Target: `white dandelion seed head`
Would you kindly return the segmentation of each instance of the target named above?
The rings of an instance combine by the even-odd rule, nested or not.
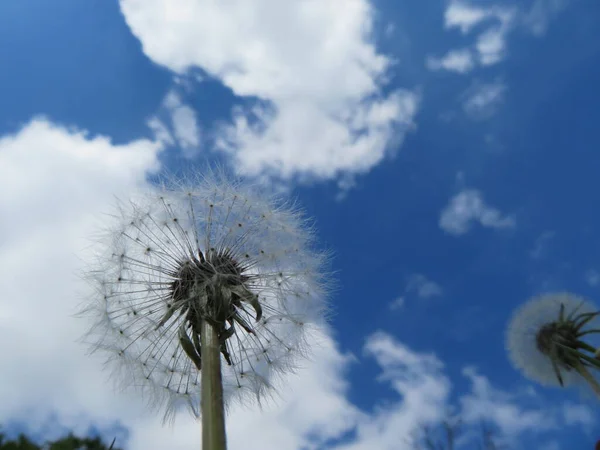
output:
[[[509,358],[514,366],[528,378],[545,386],[561,386],[550,357],[540,350],[538,343],[538,335],[542,328],[559,320],[562,304],[564,308],[564,316],[567,317],[571,314],[577,314],[592,313],[598,310],[594,305],[582,298],[570,293],[563,292],[543,295],[534,297],[517,309],[514,313],[508,325],[506,336],[506,346]],[[571,370],[559,364],[558,368],[563,381],[564,386],[576,385],[580,387],[586,383],[581,376],[575,370]],[[594,317],[581,331],[598,327],[598,320]]]
[[[199,323],[206,319],[217,327],[221,343],[222,378],[226,405],[235,400],[261,399],[269,393],[275,377],[295,368],[298,357],[308,356],[307,336],[312,326],[322,324],[327,311],[327,295],[331,286],[331,275],[327,268],[328,254],[315,248],[314,228],[297,208],[243,183],[233,181],[221,172],[185,180],[168,182],[127,201],[120,201],[99,242],[95,259],[85,273],[96,293],[83,304],[81,315],[93,321],[84,339],[96,351],[103,351],[120,387],[137,387],[152,407],[165,408],[165,420],[172,419],[181,404],[187,405],[194,415],[199,416],[201,359]]]

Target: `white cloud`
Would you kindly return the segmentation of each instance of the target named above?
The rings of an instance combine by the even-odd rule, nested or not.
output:
[[[509,216],[503,216],[500,211],[486,204],[480,191],[471,189],[467,189],[454,196],[442,212],[439,222],[439,226],[445,231],[450,234],[457,235],[461,235],[468,232],[473,222],[479,222],[482,226],[497,229],[515,227],[515,221],[513,217]]]
[[[475,120],[482,120],[490,118],[495,112],[503,100],[507,87],[503,82],[497,81],[490,83],[474,83],[463,95],[464,99],[462,105],[465,112],[469,117]]]
[[[197,154],[200,146],[200,131],[195,112],[192,108],[182,102],[180,97],[176,92],[172,91],[165,96],[163,104],[170,114],[171,123],[176,140],[186,156],[191,158]]]
[[[480,35],[477,39],[476,45],[476,49],[478,52],[481,64],[485,66],[495,64],[501,61],[504,57],[506,48],[505,33],[502,27],[497,27],[488,30]]]
[[[166,125],[160,120],[155,116],[150,118],[147,122],[148,127],[153,131],[154,137],[156,141],[161,142],[166,147],[175,146],[175,141],[171,133]]]
[[[473,60],[473,55],[470,49],[450,50],[446,55],[440,58],[430,57],[427,60],[426,65],[431,70],[440,70],[442,69],[462,74],[468,73],[474,68],[475,64]]]
[[[118,418],[143,416],[141,408],[129,402],[127,397],[112,395],[104,380],[100,362],[93,357],[87,358],[74,340],[82,333],[82,325],[71,317],[77,302],[77,291],[84,289],[74,275],[81,266],[79,257],[90,244],[83,236],[113,197],[145,184],[145,174],[159,169],[157,155],[163,144],[146,140],[139,140],[123,145],[113,145],[107,137],[92,137],[83,131],[56,126],[41,118],[32,121],[15,134],[0,138],[0,191],[10,193],[0,198],[0,215],[3,219],[0,232],[3,243],[0,247],[0,285],[3,295],[0,299],[0,341],[18,343],[3,349],[3,368],[0,378],[0,421],[23,420],[33,427],[43,427],[53,413],[66,425],[83,432],[92,420],[102,429],[110,428]]]
[[[356,438],[351,442],[334,448],[341,450],[365,450],[369,449],[394,450],[408,450],[413,448],[409,440],[412,433],[418,426],[435,423],[443,419],[450,391],[450,382],[443,372],[443,365],[435,355],[415,352],[385,333],[379,332],[368,338],[365,347],[366,354],[374,358],[382,370],[380,381],[389,383],[398,399],[389,405],[376,410],[371,416],[365,416],[356,426]]]
[[[154,116],[149,119],[147,123],[150,128],[153,132],[156,140],[160,142],[167,147],[171,147],[177,144],[183,153],[184,157],[191,159],[196,156],[201,149],[201,131],[197,119],[195,111],[189,106],[183,103],[180,96],[175,90],[171,90],[166,95],[162,103],[163,113],[165,112],[168,116],[168,120],[161,120],[158,116]],[[189,80],[179,77],[175,77],[175,84],[189,90]]]
[[[120,0],[121,9],[133,33],[140,39],[144,52],[154,61],[182,74],[192,67],[200,67],[241,97],[259,97],[263,102],[246,109],[234,110],[233,124],[222,128],[216,145],[230,154],[239,173],[255,176],[267,174],[285,178],[300,175],[330,178],[345,172],[362,174],[381,162],[392,144],[399,145],[405,132],[412,127],[418,104],[418,94],[401,89],[384,95],[381,89],[392,60],[377,53],[372,41],[374,11],[367,0],[311,0],[290,4],[276,0],[241,0],[230,2],[217,2],[190,0]]]
[[[521,7],[517,8],[504,6],[499,2],[485,6],[475,5],[471,2],[460,0],[451,0],[445,11],[444,20],[446,29],[458,28],[463,35],[470,34],[476,27],[485,28],[477,35],[472,51],[476,56],[477,63],[482,66],[496,65],[507,57],[507,41],[510,33],[518,27],[526,29],[536,36],[543,36],[547,30],[550,20],[566,7],[568,3],[566,0],[534,0],[529,10],[525,11]],[[467,57],[466,49],[449,51],[446,56],[438,59],[430,57],[427,62],[428,67],[433,70],[443,69],[461,73],[466,73],[474,68],[475,62]]]
[[[0,191],[12,194],[0,197],[0,217],[9,218],[1,223],[0,276],[0,341],[19,344],[3,348],[3,369],[0,375],[0,423],[23,420],[33,432],[46,430],[53,419],[65,427],[84,434],[91,424],[109,433],[117,422],[130,430],[129,449],[199,448],[200,426],[185,413],[179,415],[173,429],[160,426],[161,415],[147,412],[142,401],[133,394],[116,392],[102,369],[102,355],[87,356],[85,347],[74,343],[87,327],[83,320],[72,318],[79,300],[90,288],[73,275],[82,269],[81,259],[88,255],[90,243],[87,238],[114,200],[114,194],[124,199],[134,190],[146,186],[146,174],[159,169],[157,154],[164,147],[161,142],[141,140],[118,146],[105,137],[90,137],[85,132],[58,127],[41,118],[31,122],[16,134],[0,138]],[[343,432],[357,420],[358,410],[346,400],[347,383],[342,376],[351,359],[339,352],[326,332],[317,330],[313,337],[315,363],[306,362],[306,368],[287,378],[279,400],[259,414],[253,409],[232,411],[229,423],[232,448],[257,449],[277,443],[281,449],[299,449],[309,438],[323,440]]]
[[[542,435],[547,432],[552,432],[556,437],[556,430],[572,427],[587,431],[592,430],[597,420],[591,408],[583,404],[576,404],[570,403],[555,405],[548,405],[536,395],[531,396],[526,393],[506,392],[492,386],[488,379],[480,374],[472,367],[463,368],[463,374],[471,381],[471,389],[469,393],[460,397],[460,417],[467,423],[475,424],[481,421],[486,421],[496,425],[507,443],[514,444],[525,433]],[[548,448],[553,448],[558,442],[547,442]]]

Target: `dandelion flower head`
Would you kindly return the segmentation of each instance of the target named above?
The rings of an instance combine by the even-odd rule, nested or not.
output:
[[[165,408],[165,419],[172,418],[180,403],[185,403],[195,415],[199,415],[202,350],[200,343],[200,323],[208,320],[218,331],[225,403],[246,398],[259,399],[272,388],[274,377],[294,368],[298,357],[306,355],[308,334],[312,326],[323,322],[330,276],[326,269],[327,254],[315,248],[314,229],[298,209],[263,191],[230,179],[224,173],[212,173],[184,181],[168,182],[125,202],[121,201],[98,242],[98,254],[85,274],[95,288],[95,295],[86,301],[82,314],[92,320],[92,325],[84,340],[108,356],[107,364],[115,371],[114,376],[121,386],[136,386],[154,407]]]
[[[534,297],[516,310],[508,326],[506,337],[506,345],[509,357],[514,366],[528,378],[543,385],[567,386],[576,384],[582,386],[583,380],[576,366],[581,362],[584,366],[588,365],[586,361],[574,356],[573,352],[581,349],[580,345],[584,338],[592,338],[585,334],[598,326],[597,307],[580,297],[569,293],[556,293]]]

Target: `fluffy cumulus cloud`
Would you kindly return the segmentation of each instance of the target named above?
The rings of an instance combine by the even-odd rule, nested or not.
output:
[[[106,395],[101,367],[97,360],[85,357],[75,341],[82,331],[81,324],[71,319],[77,299],[76,293],[81,287],[75,275],[81,266],[80,257],[90,243],[81,234],[99,219],[97,215],[113,197],[144,184],[146,174],[158,169],[157,155],[163,144],[147,140],[139,140],[123,145],[113,145],[109,139],[101,136],[93,137],[83,131],[56,126],[41,118],[32,121],[15,134],[0,138],[0,191],[11,194],[1,196],[0,207],[2,244],[0,248],[0,288],[5,293],[0,300],[0,342],[12,344],[3,346],[3,366],[0,385],[0,422],[23,419],[36,429],[43,429],[54,412],[60,419],[60,423],[79,431],[85,430],[92,417],[100,429],[113,428],[119,417],[114,411],[129,411],[132,418],[142,411],[129,405],[124,397]]]
[[[14,134],[0,138],[0,191],[10,193],[0,198],[0,216],[11,219],[1,221],[0,286],[4,294],[0,299],[0,342],[15,344],[3,347],[3,369],[0,375],[0,423],[25,422],[31,433],[54,437],[57,430],[85,433],[91,424],[112,438],[115,429],[122,438],[124,429],[129,430],[129,449],[192,448],[199,446],[200,428],[187,414],[180,414],[173,428],[160,426],[160,416],[147,412],[142,401],[132,393],[115,391],[102,368],[102,355],[87,356],[85,348],[76,342],[88,325],[73,316],[81,299],[90,288],[77,277],[88,254],[95,225],[105,219],[102,212],[109,211],[115,196],[126,198],[133,191],[147,186],[146,175],[159,170],[157,155],[165,146],[161,141],[140,140],[124,145],[114,145],[106,137],[93,137],[82,131],[56,126],[43,119],[36,119]],[[324,330],[317,330],[313,337],[315,363],[288,379],[281,399],[257,416],[252,410],[234,410],[229,423],[232,448],[259,449],[276,442],[281,449],[298,449],[309,439],[324,440],[345,430],[355,422],[359,412],[345,400],[346,384],[342,374],[350,359],[337,350],[334,343]]]
[[[180,74],[186,73],[190,68],[199,67],[220,81],[238,96],[252,99],[250,107],[234,109],[232,122],[217,131],[216,147],[230,154],[237,171],[252,176],[268,174],[284,178],[300,175],[323,178],[335,177],[340,174],[365,172],[380,162],[392,148],[399,146],[406,131],[412,127],[418,104],[418,95],[413,91],[399,90],[385,94],[381,91],[392,60],[377,52],[372,40],[374,10],[367,0],[311,0],[290,4],[276,0],[216,2],[205,0],[120,0],[121,9],[127,22],[150,59]]]
[[[499,210],[486,204],[480,191],[472,189],[467,189],[462,191],[452,198],[449,203],[442,211],[439,222],[439,226],[448,233],[454,235],[461,235],[467,233],[474,222],[478,222],[484,227],[499,229],[506,228],[511,228],[515,226],[515,219],[511,216],[503,215]]]

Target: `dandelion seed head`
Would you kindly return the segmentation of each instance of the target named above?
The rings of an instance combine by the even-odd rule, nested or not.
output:
[[[85,275],[94,288],[94,295],[87,299],[81,313],[93,321],[84,339],[93,350],[105,353],[114,378],[121,387],[136,387],[154,408],[166,408],[165,420],[170,419],[182,403],[198,416],[202,354],[199,327],[206,320],[217,329],[220,342],[225,402],[262,398],[267,395],[276,377],[294,368],[298,358],[306,356],[309,350],[306,339],[313,325],[323,323],[327,310],[326,300],[332,278],[327,269],[328,254],[316,249],[313,228],[299,209],[257,189],[231,180],[224,173],[214,173],[182,181],[170,181],[127,201],[119,201],[98,244],[98,253]]]
[[[557,341],[568,343],[577,338],[571,322],[564,320],[570,316],[596,312],[597,308],[592,304],[581,297],[568,293],[555,293],[535,297],[531,299],[516,310],[509,323],[506,336],[506,346],[509,358],[514,366],[528,378],[543,385],[552,386],[561,386],[557,371],[560,375],[564,386],[585,384],[580,374],[563,362],[565,360],[562,348],[556,345]],[[581,331],[597,327],[598,321],[595,317],[583,327]]]

